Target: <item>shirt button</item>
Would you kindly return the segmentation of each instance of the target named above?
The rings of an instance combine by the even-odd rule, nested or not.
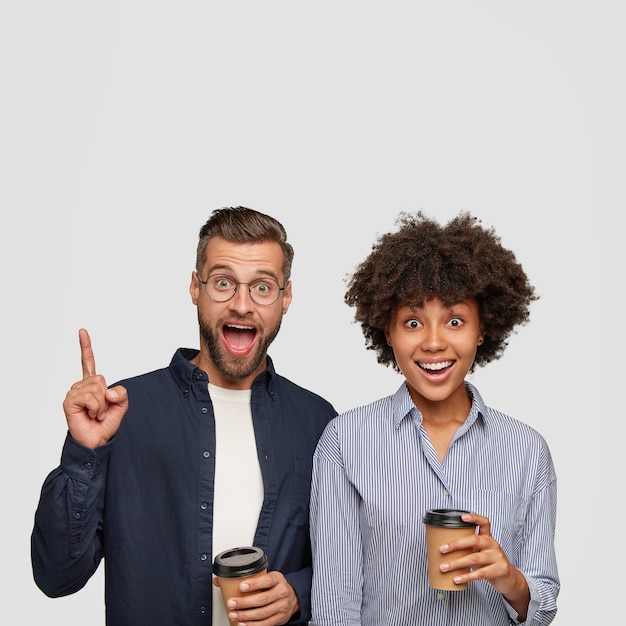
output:
[[[437,595],[437,599],[439,600],[443,600],[444,598],[445,597],[443,593],[439,592]]]
[[[207,612],[207,608],[206,606],[202,606],[200,609],[201,614],[205,614]]]
[[[206,459],[208,459],[210,456],[210,452],[205,450],[203,453],[203,457]]]
[[[200,507],[202,510],[206,510],[207,508],[207,504],[208,503],[204,502],[200,505]]]
[[[84,467],[87,469],[91,469],[92,467],[92,463],[90,461],[86,461],[84,464]]]
[[[208,560],[207,559],[207,555],[205,554],[201,554],[200,559],[202,561]]]
[[[444,496],[448,497],[450,495],[448,490],[444,490]]]
[[[209,411],[208,410],[206,407],[203,407],[201,410],[202,413],[205,414]]]

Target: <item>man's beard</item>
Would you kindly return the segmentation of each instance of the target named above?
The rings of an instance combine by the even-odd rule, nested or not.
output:
[[[259,338],[253,352],[244,357],[236,357],[227,352],[223,345],[221,333],[213,331],[204,321],[198,311],[198,319],[201,337],[208,349],[211,360],[217,369],[227,378],[234,380],[245,379],[256,371],[265,358],[269,347],[277,335],[281,325],[282,317],[265,337]]]

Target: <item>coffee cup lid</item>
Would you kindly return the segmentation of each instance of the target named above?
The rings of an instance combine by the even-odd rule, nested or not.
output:
[[[250,546],[244,546],[226,550],[218,554],[215,558],[213,564],[213,573],[217,576],[226,578],[243,577],[251,575],[263,570],[267,567],[267,557],[261,548]]]
[[[431,509],[426,512],[423,519],[423,522],[430,525],[451,528],[458,528],[473,527],[476,525],[470,522],[466,522],[461,519],[461,515],[469,512],[469,511],[457,509],[449,509]]]

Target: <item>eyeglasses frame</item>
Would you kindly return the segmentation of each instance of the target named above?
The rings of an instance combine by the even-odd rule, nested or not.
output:
[[[271,276],[265,277],[276,282],[279,287],[279,293],[275,301],[266,304],[257,302],[252,295],[251,287],[249,286],[253,283],[247,282],[239,282],[232,280],[235,285],[231,296],[224,300],[215,300],[208,292],[206,286],[209,280],[213,276],[223,276],[231,279],[227,274],[222,274],[218,273],[209,275],[204,282],[196,270],[196,275],[198,278],[199,282],[205,286],[204,290],[206,294],[212,301],[220,303],[228,302],[235,296],[240,285],[248,285],[248,293],[250,298],[256,305],[265,307],[274,305],[275,303],[279,301],[281,292],[285,291],[287,284],[281,287],[279,282]],[[261,279],[256,279],[254,282]]]

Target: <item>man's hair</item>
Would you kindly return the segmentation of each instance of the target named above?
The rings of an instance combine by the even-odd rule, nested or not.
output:
[[[398,230],[379,236],[370,253],[347,281],[348,287],[344,297],[346,304],[355,307],[355,322],[360,323],[368,349],[376,351],[378,362],[399,371],[392,348],[386,343],[385,330],[391,326],[397,305],[401,303],[416,307],[436,297],[448,306],[468,297],[473,297],[478,301],[481,330],[484,334],[484,342],[478,346],[476,357],[470,371],[500,357],[507,345],[507,339],[517,325],[525,325],[529,318],[529,304],[538,298],[523,269],[511,251],[503,247],[494,229],[483,227],[478,219],[464,211],[445,225],[441,225],[420,211],[415,214],[401,212],[397,219]]]
[[[276,242],[281,246],[284,256],[284,264],[283,269],[285,286],[289,280],[294,254],[293,247],[287,241],[287,233],[282,224],[273,217],[249,208],[239,206],[235,207],[226,207],[214,210],[207,221],[200,230],[196,261],[196,271],[200,274],[203,266],[206,248],[209,241],[215,237],[221,237],[229,241],[237,243],[251,243]]]

